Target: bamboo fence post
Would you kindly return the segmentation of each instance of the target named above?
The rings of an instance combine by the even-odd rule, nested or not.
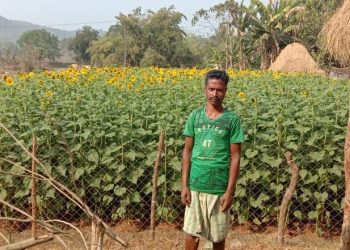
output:
[[[286,218],[287,214],[288,206],[295,190],[298,178],[299,170],[299,168],[292,158],[292,154],[288,151],[284,153],[287,160],[287,162],[290,167],[292,171],[291,180],[289,186],[286,191],[282,200],[279,217],[278,224],[278,244],[283,245],[284,243],[284,235]]]
[[[344,161],[345,183],[345,190],[343,220],[340,247],[341,250],[349,250],[350,248],[350,115],[349,115],[345,140],[344,153]]]
[[[36,238],[36,222],[35,222],[37,218],[37,202],[36,198],[37,190],[37,185],[36,174],[37,170],[36,163],[34,159],[35,157],[36,159],[37,145],[37,139],[35,135],[33,135],[32,142],[32,183],[31,196],[32,210],[32,214],[33,220],[31,229],[33,238]]]
[[[161,131],[159,137],[159,141],[158,150],[154,166],[154,171],[152,181],[152,190],[151,209],[151,226],[152,238],[154,241],[155,237],[155,217],[157,190],[157,182],[158,178],[159,166],[161,158],[162,152],[164,145],[164,137],[165,139],[164,133],[165,132]]]

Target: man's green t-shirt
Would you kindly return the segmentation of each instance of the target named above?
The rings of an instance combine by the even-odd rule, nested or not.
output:
[[[192,152],[189,185],[190,190],[206,193],[219,195],[223,195],[226,190],[228,182],[230,162],[230,144],[240,143],[244,141],[244,136],[239,117],[234,112],[226,110],[216,119],[209,119],[203,106],[191,112],[186,123],[183,135],[187,137],[192,137],[194,141]]]

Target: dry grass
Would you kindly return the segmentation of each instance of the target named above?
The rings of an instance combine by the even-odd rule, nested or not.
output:
[[[343,4],[331,17],[325,24],[321,32],[321,37],[324,43],[325,47],[334,58],[344,65],[345,65],[350,63],[350,0],[345,0]]]
[[[270,67],[269,70],[273,71],[284,72],[299,72],[313,74],[318,74],[323,75],[326,73],[319,68],[317,64],[303,45],[299,43],[292,43],[284,48]]]
[[[262,233],[255,233],[245,226],[239,226],[230,231],[227,240],[226,249],[249,250],[259,250],[268,249],[275,250],[279,249],[284,250],[330,250],[339,248],[339,237],[324,239],[316,236],[312,231],[308,230],[304,231],[297,236],[287,236],[283,247],[277,245],[277,228],[273,227],[268,228]],[[172,225],[162,224],[157,226],[156,231],[156,239],[152,240],[150,230],[141,230],[133,224],[129,222],[124,222],[113,227],[121,238],[127,241],[130,246],[126,249],[140,250],[157,250],[180,249],[184,249],[184,233],[179,228]],[[75,231],[68,231],[72,235],[62,237],[72,250],[84,249],[83,245]],[[46,244],[30,249],[37,250],[41,249],[52,250],[64,249],[59,243],[55,240]],[[26,230],[22,232],[11,233],[11,237],[13,241],[19,241],[30,237],[30,231]],[[117,243],[105,238],[104,250],[120,250],[125,249]],[[90,232],[90,227],[84,226],[82,230],[87,240]],[[203,240],[201,240],[199,249],[207,249],[208,243]],[[0,237],[0,246],[3,246],[5,243]],[[9,232],[4,234],[9,236]]]

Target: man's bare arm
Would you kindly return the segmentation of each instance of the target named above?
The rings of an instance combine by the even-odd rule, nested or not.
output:
[[[185,144],[183,152],[182,163],[182,176],[181,181],[182,179],[182,185],[181,200],[183,204],[188,206],[191,202],[191,198],[190,191],[188,186],[191,160],[191,156],[193,147],[193,138],[191,137],[186,137],[185,140]]]
[[[227,188],[225,193],[221,198],[221,211],[225,211],[231,207],[232,202],[234,195],[237,180],[239,173],[240,162],[241,152],[241,144],[231,144],[230,147],[231,161],[230,163],[229,176]]]

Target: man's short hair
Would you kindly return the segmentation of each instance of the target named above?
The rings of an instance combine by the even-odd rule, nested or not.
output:
[[[227,86],[229,81],[229,77],[225,70],[219,70],[215,69],[207,72],[205,76],[205,84],[206,86],[210,78],[211,79],[218,79],[222,80],[225,84],[225,86]]]

